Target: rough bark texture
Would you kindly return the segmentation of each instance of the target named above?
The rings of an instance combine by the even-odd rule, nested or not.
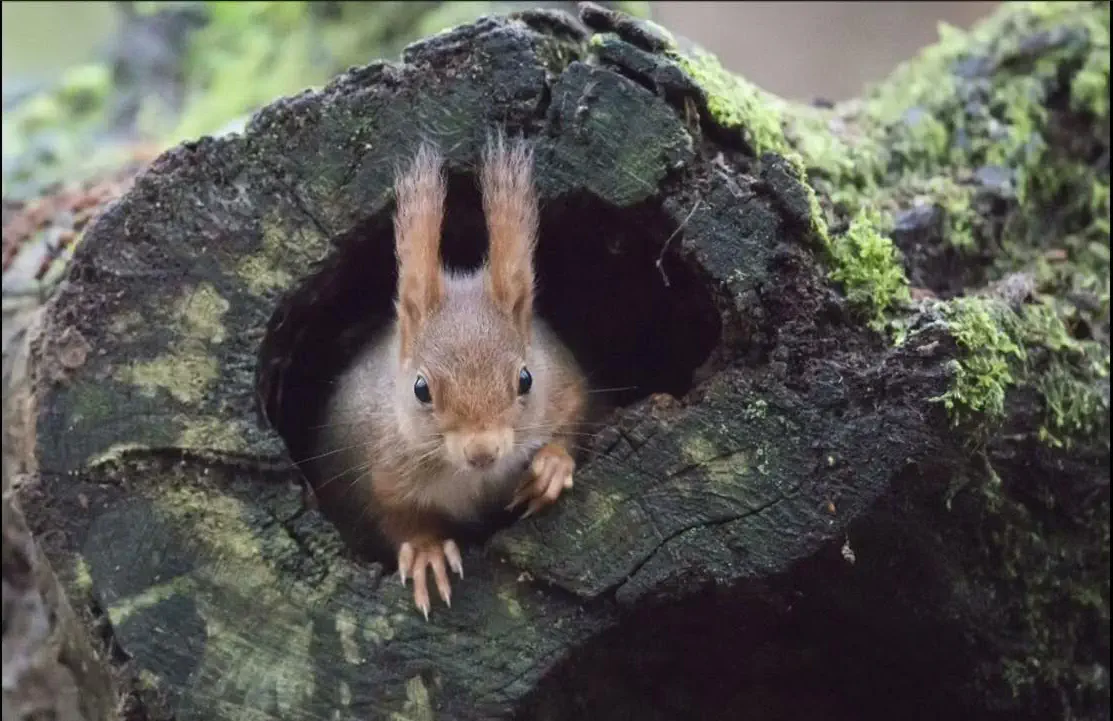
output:
[[[681,54],[663,31],[588,6],[582,18],[601,34],[590,37],[569,16],[540,11],[483,20],[408,47],[401,61],[353,69],[320,91],[278,101],[256,115],[243,135],[188,144],[164,154],[89,229],[31,347],[35,482],[20,487],[21,502],[73,598],[101,609],[131,673],[135,717],[191,719],[784,718],[1108,718],[1108,378],[1108,258],[1084,269],[1069,240],[1086,234],[1055,213],[1029,165],[1027,204],[979,196],[965,217],[978,232],[1018,243],[1011,267],[991,267],[982,256],[1007,256],[979,234],[979,261],[943,249],[963,228],[915,224],[903,214],[951,205],[955,183],[930,182],[971,163],[938,143],[905,115],[931,99],[944,103],[997,80],[1006,44],[1057,72],[1031,75],[1053,109],[1055,83],[1070,83],[1088,54],[1108,48],[1108,5],[1019,8],[954,52],[984,65],[942,63],[923,83],[948,92],[904,97],[903,112],[787,108]],[[408,592],[361,555],[343,494],[319,487],[320,511],[308,503],[292,459],[305,458],[328,381],[366,331],[389,313],[393,279],[389,185],[393,169],[428,134],[447,152],[451,175],[446,251],[450,263],[475,263],[483,244],[473,173],[479,147],[494,124],[534,138],[543,203],[539,308],[569,343],[621,406],[590,447],[573,493],[544,516],[507,527],[466,553],[467,578],[427,624],[412,608]],[[1108,242],[1108,101],[1103,110],[1036,116],[1027,131],[1046,143],[1045,163],[1081,152],[1097,221],[1103,182]],[[1065,321],[1053,308],[1037,339],[1025,307],[1041,308],[1025,283],[990,284],[1061,243],[1098,300]],[[976,305],[911,299],[903,275],[946,296],[967,293]],[[1053,399],[1091,403],[1068,430],[1055,422]],[[1010,223],[1042,218],[1041,245],[1024,245]],[[867,199],[902,222],[852,220]],[[984,131],[981,125],[944,121],[948,137]],[[998,365],[1023,356],[1025,369],[1005,379]],[[881,231],[906,250],[902,270]],[[1053,396],[1047,378],[1074,385]],[[1013,155],[991,156],[1008,171]]]
[[[15,466],[12,448],[19,440],[5,433],[2,476],[3,596],[3,718],[15,721],[49,718],[59,721],[107,721],[116,717],[117,697],[106,661],[99,653],[85,626],[75,613],[48,562],[33,538],[18,504],[12,483]],[[5,412],[4,429],[11,428]]]

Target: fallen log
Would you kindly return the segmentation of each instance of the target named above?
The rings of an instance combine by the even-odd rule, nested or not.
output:
[[[30,348],[33,448],[18,499],[74,602],[96,609],[133,673],[136,718],[737,718],[746,711],[768,718],[1108,717],[1108,251],[1108,103],[1092,86],[1108,66],[1108,4],[1010,6],[971,36],[952,35],[862,101],[830,109],[798,107],[761,94],[655,26],[586,4],[580,18],[538,9],[480,21],[408,46],[400,63],[378,62],[259,111],[242,135],[185,144],[162,155],[88,230]],[[412,609],[409,595],[365,549],[345,492],[323,484],[306,462],[330,378],[390,309],[393,280],[389,188],[393,166],[428,135],[447,153],[450,175],[446,252],[449,263],[476,263],[482,243],[473,169],[487,131],[496,124],[535,140],[542,202],[538,306],[617,405],[588,449],[573,492],[543,516],[508,526],[465,551],[467,577],[428,623]]]

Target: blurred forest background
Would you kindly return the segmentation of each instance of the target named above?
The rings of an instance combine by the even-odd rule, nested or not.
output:
[[[394,57],[405,43],[485,13],[542,4],[515,2],[3,2],[3,195],[22,195],[21,182],[51,175],[46,166],[67,166],[69,157],[89,158],[89,141],[148,139],[159,146],[216,131],[272,98],[323,83],[332,73],[379,56]],[[656,20],[678,34],[717,53],[726,66],[768,90],[793,99],[845,100],[936,39],[939,22],[966,28],[991,12],[997,2],[661,2],[612,4]]]
[[[118,193],[143,163],[178,141],[239,129],[252,111],[278,97],[321,85],[341,70],[380,58],[396,58],[407,43],[485,14],[542,5],[576,9],[573,2],[4,2],[3,7],[3,105],[4,297],[6,322],[20,308],[37,304],[62,273],[83,226],[100,202]],[[715,51],[727,67],[768,90],[791,99],[837,101],[853,97],[938,38],[941,23],[965,29],[992,12],[997,2],[622,2],[604,3],[660,23],[681,37]]]

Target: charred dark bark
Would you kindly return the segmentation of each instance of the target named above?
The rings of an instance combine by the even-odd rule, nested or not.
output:
[[[489,18],[408,47],[401,63],[378,63],[346,73],[321,91],[278,101],[256,115],[243,135],[188,144],[164,154],[89,230],[32,346],[36,474],[19,492],[33,526],[74,598],[101,607],[115,643],[131,660],[152,718],[162,702],[180,719],[503,718],[643,718],[803,718],[985,718],[1058,709],[1081,716],[1108,706],[1108,572],[1093,579],[1109,538],[1069,514],[1083,506],[1108,509],[1108,441],[1091,434],[1067,449],[1038,445],[1040,400],[1010,393],[1002,424],[956,428],[941,402],[965,353],[945,312],[930,303],[906,303],[899,345],[872,329],[829,279],[808,189],[795,163],[715,119],[715,99],[682,69],[661,32],[602,13],[587,16],[593,28],[617,32],[592,39],[569,16],[532,10],[510,18]],[[428,623],[413,611],[408,593],[360,551],[343,499],[319,487],[320,511],[307,504],[295,460],[307,457],[328,382],[366,331],[389,313],[393,282],[389,192],[392,169],[428,134],[447,152],[451,178],[445,254],[451,263],[475,263],[482,245],[473,174],[479,147],[495,124],[534,138],[543,203],[539,308],[578,354],[619,406],[591,446],[573,492],[545,515],[503,529],[466,553],[467,578]],[[956,491],[991,474],[1010,472],[1007,493],[1062,484],[1081,495],[1044,519],[1074,533],[1068,552],[1082,554],[1091,612],[1064,601],[1062,623],[1079,625],[1077,647],[1065,650],[1003,626],[993,595],[1009,581],[994,533],[1028,529],[1027,522],[987,510],[990,496]],[[1045,681],[1022,707],[983,679],[1020,648],[1075,669],[1092,662],[1093,687],[1081,694]],[[1008,494],[999,504],[1031,515],[1035,505]],[[817,180],[825,207],[834,194]]]

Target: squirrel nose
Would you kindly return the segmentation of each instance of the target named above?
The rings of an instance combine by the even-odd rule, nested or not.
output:
[[[490,431],[480,431],[472,434],[465,439],[461,449],[463,457],[469,467],[476,469],[486,469],[493,465],[501,455],[501,450],[503,443],[498,432]]]
[[[469,449],[466,454],[467,461],[472,467],[481,469],[489,467],[495,462],[495,454],[488,449],[482,448],[480,449]]]

